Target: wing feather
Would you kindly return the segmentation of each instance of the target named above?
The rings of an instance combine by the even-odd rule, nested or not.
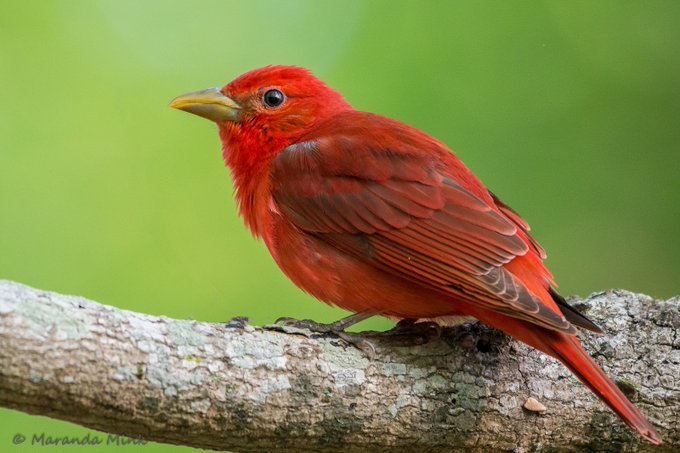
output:
[[[274,199],[280,209],[296,226],[347,253],[403,278],[453,296],[458,299],[570,334],[575,334],[575,327],[560,313],[544,303],[504,266],[515,259],[532,252],[544,257],[544,252],[528,234],[529,227],[516,213],[491,194],[470,189],[471,173],[456,175],[449,164],[454,157],[440,144],[414,129],[395,129],[390,120],[382,119],[370,128],[356,128],[354,123],[327,129],[321,128],[302,142],[288,147],[273,160],[271,168],[271,183]],[[384,145],[387,136],[395,136],[397,140]]]

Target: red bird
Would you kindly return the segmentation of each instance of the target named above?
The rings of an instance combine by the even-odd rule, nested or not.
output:
[[[356,313],[337,325],[343,327],[376,314],[396,319],[419,319],[469,315],[561,361],[624,421],[655,445],[662,441],[653,427],[585,351],[576,337],[578,327],[601,333],[598,327],[570,307],[554,289],[553,277],[543,263],[545,252],[530,235],[528,223],[501,201],[442,143],[416,128],[385,117],[356,110],[339,94],[302,67],[268,66],[242,75],[224,87],[199,91],[176,98],[170,105],[217,122],[225,160],[232,174],[241,216],[254,235],[263,239],[278,266],[298,286],[322,301]]]

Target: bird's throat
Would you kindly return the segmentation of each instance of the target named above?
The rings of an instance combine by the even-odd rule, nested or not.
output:
[[[274,143],[263,143],[260,137],[252,136],[234,128],[220,128],[220,136],[222,140],[224,161],[230,171],[235,191],[235,197],[239,207],[239,213],[252,234],[257,237],[262,237],[271,218],[270,208],[271,202],[271,196],[269,178],[269,171],[271,160],[277,155],[280,144]]]

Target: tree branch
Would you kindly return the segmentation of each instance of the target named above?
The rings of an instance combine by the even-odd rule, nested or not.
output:
[[[680,448],[680,298],[662,301],[624,291],[601,292],[578,304],[608,333],[603,337],[583,335],[587,349],[657,427],[665,443],[656,449],[634,435],[558,362],[477,323],[444,330],[442,337],[420,346],[399,347],[384,339],[372,340],[378,356],[372,360],[338,338],[292,329],[257,328],[238,322],[215,324],[148,316],[94,303],[85,299],[41,291],[8,281],[0,281],[0,406],[74,422],[98,430],[156,441],[212,449],[243,451],[321,452],[410,451],[531,451],[548,447],[562,451],[668,451]],[[543,405],[546,410],[538,412],[523,408],[530,396]]]

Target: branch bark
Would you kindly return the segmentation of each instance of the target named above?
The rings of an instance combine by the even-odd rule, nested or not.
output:
[[[256,328],[238,320],[222,325],[149,316],[103,305],[78,297],[60,295],[0,280],[0,406],[74,422],[101,431],[162,442],[219,450],[300,452],[483,451],[678,451],[680,442],[680,298],[662,301],[624,291],[600,292],[576,303],[608,333],[602,337],[583,335],[587,349],[657,427],[665,443],[656,449],[633,434],[558,362],[477,323],[446,329],[441,337],[421,346],[399,347],[383,339],[372,339],[378,356],[372,360],[337,338],[289,328]],[[538,413],[523,407],[532,397],[546,408]]]

